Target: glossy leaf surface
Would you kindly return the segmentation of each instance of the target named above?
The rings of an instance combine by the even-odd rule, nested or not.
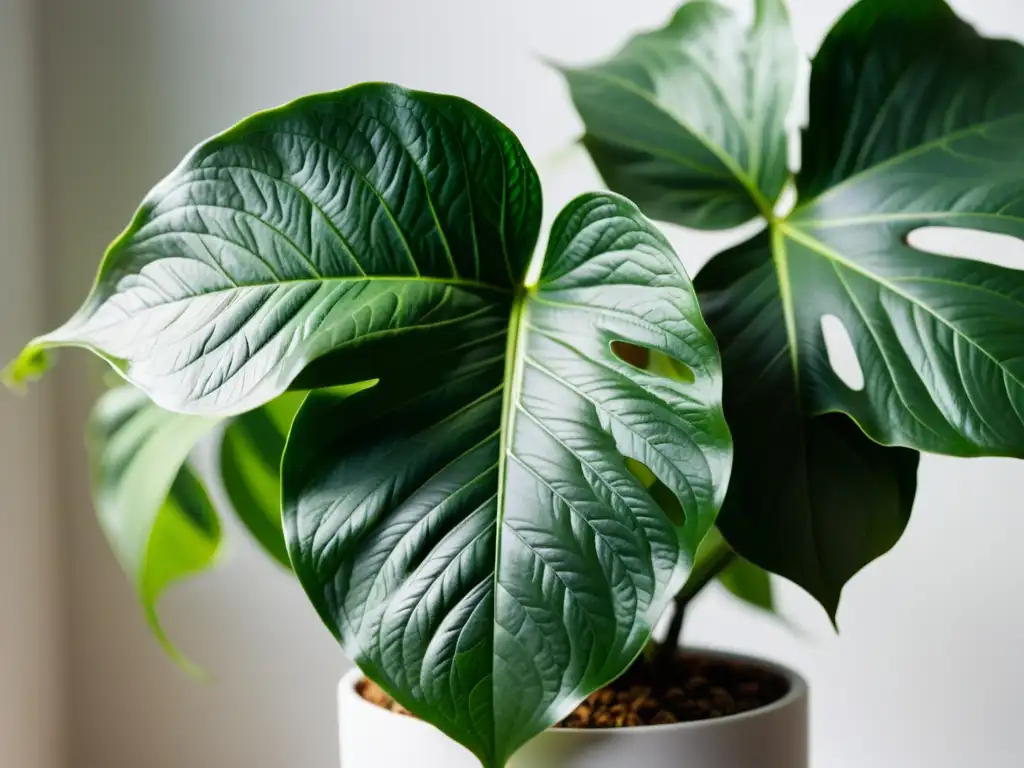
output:
[[[585,127],[584,143],[609,186],[634,200],[651,216],[702,229],[729,228],[772,210],[788,177],[785,121],[793,96],[798,55],[783,0],[756,0],[756,20],[748,30],[730,9],[709,0],[686,2],[664,28],[634,37],[612,59],[594,66],[563,70]]]
[[[720,361],[690,283],[672,249],[632,204],[611,194],[581,196],[558,217],[538,282],[527,279],[541,221],[540,182],[514,135],[490,116],[462,100],[379,84],[309,98],[253,117],[196,149],[146,200],[131,225],[106,255],[93,295],[68,325],[34,343],[11,369],[15,378],[38,374],[47,347],[79,344],[100,353],[161,405],[189,413],[231,416],[265,405],[289,388],[314,390],[295,418],[285,450],[282,478],[286,537],[294,569],[324,619],[363,668],[411,710],[466,744],[488,765],[500,765],[519,745],[568,712],[581,699],[622,672],[639,652],[718,512],[731,462],[731,444],[721,411]],[[642,463],[679,499],[686,516],[669,521],[626,466],[627,457]],[[691,374],[683,379],[640,370],[613,352],[615,341],[655,350]],[[277,449],[277,442],[253,436],[251,418],[229,430],[229,445]],[[274,520],[267,508],[263,538],[272,541]]]
[[[809,124],[804,134],[796,210],[783,220],[768,211],[765,232],[714,259],[695,280],[703,308],[722,348],[726,383],[725,404],[737,443],[735,478],[719,524],[730,543],[753,561],[805,585],[834,614],[843,584],[862,566],[890,548],[905,527],[914,496],[918,449],[960,456],[1024,456],[1024,371],[1017,349],[1024,332],[1024,275],[1014,269],[919,251],[907,241],[914,230],[936,226],[965,228],[1024,237],[1018,209],[1024,193],[1021,137],[1024,118],[1024,49],[1014,42],[986,39],[957,17],[944,0],[860,0],[832,29],[812,65]],[[858,376],[845,380],[832,358],[826,324],[849,339]],[[628,107],[629,100],[608,97],[603,109],[618,113],[633,138],[646,137],[650,123]],[[689,214],[640,196],[646,211],[682,224],[694,224]],[[674,78],[680,84],[702,76],[702,64],[690,62]],[[719,195],[709,188],[693,205],[714,205]],[[626,192],[627,183],[605,173],[612,187]],[[643,169],[632,169],[633,184],[647,179]]]
[[[914,0],[898,3],[863,0],[832,31],[813,64],[810,123],[805,134],[805,165],[797,181],[803,200],[788,222],[780,226],[776,257],[789,321],[790,348],[814,410],[849,413],[876,441],[948,454],[1024,456],[1024,361],[1019,352],[1024,332],[1024,273],[993,265],[921,252],[907,244],[908,234],[924,226],[947,226],[1024,236],[1024,47],[1014,42],[985,39],[955,16],[944,0]],[[866,384],[863,391],[853,391],[834,376],[823,352],[819,317],[826,311],[837,316],[853,339]]]
[[[568,713],[586,695],[620,674],[642,649],[714,519],[729,468],[729,438],[719,405],[718,354],[678,260],[659,233],[625,199],[591,194],[572,202],[556,221],[539,283],[511,301],[505,333],[473,339],[410,376],[382,374],[378,385],[350,397],[313,392],[300,411],[289,438],[283,469],[286,533],[296,573],[350,655],[404,705],[465,743],[487,765],[501,765],[517,747]],[[688,383],[643,371],[616,356],[611,344],[623,341],[658,351],[693,371]],[[643,464],[677,497],[687,514],[674,525],[626,465],[627,457]]]
[[[278,396],[303,373],[302,387],[367,379],[349,362],[371,341],[391,358],[406,360],[503,328],[508,297],[531,255],[539,227],[540,189],[535,173],[514,135],[486,113],[459,99],[371,84],[309,98],[254,116],[196,148],[146,199],[127,230],[108,250],[91,296],[67,325],[35,341],[7,371],[13,381],[38,375],[46,349],[61,345],[84,346],[104,356],[163,407],[179,411],[225,415],[248,411]]]
[[[173,414],[154,406],[144,394],[133,387],[121,387],[106,392],[96,404],[89,423],[88,437],[93,469],[93,491],[98,517],[109,544],[136,589],[153,630],[171,656],[190,668],[165,635],[156,612],[161,593],[173,582],[211,568],[216,561],[221,540],[220,524],[203,484],[185,461],[197,442],[217,424],[217,419]]]

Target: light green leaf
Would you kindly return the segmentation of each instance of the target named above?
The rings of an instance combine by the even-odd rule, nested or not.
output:
[[[217,559],[221,538],[219,521],[201,481],[185,463],[191,450],[217,423],[218,419],[172,414],[157,407],[140,391],[131,387],[122,387],[106,392],[96,404],[89,423],[88,435],[93,467],[93,489],[96,508],[103,531],[118,560],[136,588],[152,628],[169,654],[190,671],[196,671],[173,646],[159,622],[157,603],[164,590],[175,581],[211,568]]]
[[[614,57],[596,66],[564,69],[572,97],[586,128],[584,143],[609,186],[637,202],[650,216],[692,227],[716,229],[738,226],[761,213],[771,213],[788,177],[786,120],[793,98],[798,54],[783,0],[756,0],[756,21],[748,30],[728,8],[709,0],[686,2],[664,28],[634,37]]]
[[[226,492],[238,517],[264,549],[282,565],[290,569],[281,522],[281,501],[280,466],[286,438],[294,416],[305,397],[304,393],[286,393],[257,410],[235,417],[225,430],[220,453],[220,471]]]
[[[608,195],[586,195],[571,203],[556,221],[539,283],[507,304],[507,335],[466,339],[462,348],[439,354],[413,375],[383,373],[377,386],[350,397],[313,392],[296,417],[283,462],[285,530],[295,570],[325,621],[364,670],[402,703],[470,748],[486,766],[500,766],[516,748],[572,710],[586,695],[618,676],[644,647],[652,627],[681,585],[696,549],[713,523],[729,467],[730,441],[720,409],[717,349],[699,314],[690,284],[666,242],[628,201]],[[684,382],[639,370],[611,350],[616,341],[652,349],[683,364],[693,375]],[[626,464],[627,458],[644,467],[676,496],[686,515],[674,525]]]

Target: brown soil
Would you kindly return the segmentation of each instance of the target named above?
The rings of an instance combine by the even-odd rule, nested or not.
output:
[[[661,670],[639,662],[614,683],[592,694],[556,727],[571,728],[607,728],[669,724],[713,719],[755,710],[780,700],[788,691],[788,682],[776,673],[752,664],[692,654],[681,654],[673,669]],[[358,693],[369,702],[399,714],[410,715],[407,710],[395,702],[375,684],[364,679],[357,686]]]

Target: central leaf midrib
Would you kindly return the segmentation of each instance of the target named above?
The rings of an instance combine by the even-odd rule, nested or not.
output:
[[[496,524],[493,581],[495,596],[492,602],[492,627],[491,680],[494,676],[494,635],[497,624],[497,591],[500,587],[503,524],[508,476],[508,464],[512,456],[513,424],[521,392],[523,367],[525,356],[524,344],[526,335],[523,328],[529,290],[521,289],[516,292],[510,311],[506,350],[506,362],[503,380],[503,399],[501,412],[498,463],[498,482],[496,506]],[[492,719],[491,749],[496,750],[498,746],[497,723]],[[492,713],[495,708],[495,690],[492,686],[491,695]]]

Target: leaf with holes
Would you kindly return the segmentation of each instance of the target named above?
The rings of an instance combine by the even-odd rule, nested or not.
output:
[[[162,629],[157,612],[157,600],[170,583],[211,568],[217,559],[221,538],[220,524],[203,484],[185,462],[196,443],[216,426],[218,418],[174,415],[155,406],[143,393],[133,387],[121,387],[106,392],[96,404],[89,422],[88,439],[91,454],[94,500],[101,526],[114,553],[137,590],[150,624],[168,653],[188,669],[195,669],[177,652]]]
[[[1024,331],[1024,272],[923,252],[907,243],[914,230],[932,226],[967,228],[1024,237],[1020,206],[1024,195],[1024,48],[1013,42],[984,39],[957,17],[943,0],[861,1],[837,23],[812,64],[810,122],[804,136],[804,165],[797,180],[800,201],[790,217],[739,250],[718,257],[698,280],[710,322],[723,346],[726,372],[759,385],[736,384],[737,392],[725,396],[739,444],[736,472],[740,490],[730,496],[720,524],[731,542],[766,566],[802,582],[833,611],[843,582],[870,556],[882,553],[898,538],[910,509],[917,460],[908,450],[885,451],[834,417],[813,420],[797,433],[803,414],[848,413],[876,443],[961,456],[1024,456],[1024,361],[1017,350]],[[830,359],[822,318],[833,318],[848,334],[861,372],[862,386],[848,386]],[[797,477],[790,503],[771,517],[748,505],[770,478]],[[767,413],[792,449],[787,458],[772,440],[771,462],[758,461],[744,445],[766,447]],[[782,409],[774,392],[799,390],[801,407]],[[797,533],[807,542],[784,550],[775,545]]]
[[[804,135],[795,211],[782,219],[759,203],[765,192],[752,190],[743,162],[732,174],[765,218],[766,232],[712,260],[695,281],[708,322],[721,344],[726,381],[725,403],[738,445],[733,483],[719,523],[729,543],[748,558],[804,585],[834,614],[843,584],[862,566],[890,548],[906,525],[916,487],[917,450],[964,456],[1024,456],[1024,359],[1017,351],[1024,329],[1024,274],[1008,268],[929,253],[909,244],[914,231],[931,227],[964,228],[1024,238],[1024,132],[1024,48],[1014,42],[986,39],[957,17],[944,0],[860,0],[832,29],[812,64],[809,123]],[[625,99],[608,94],[603,111],[618,114],[625,144],[649,136],[650,121]],[[639,196],[645,210],[682,224],[693,224],[691,213],[673,206],[672,190],[664,190],[660,201]],[[706,65],[675,55],[678,82],[706,78]],[[628,180],[605,173],[615,190],[649,183],[646,167],[625,168]],[[696,210],[716,204],[718,194],[711,189],[687,197]],[[789,70],[764,71],[768,79],[790,80]],[[719,39],[715,28],[699,30],[707,42]],[[791,94],[787,84],[758,91]],[[719,152],[733,145],[719,137]],[[727,104],[714,109],[731,116]]]
[[[634,37],[612,59],[594,66],[563,70],[586,130],[583,142],[609,186],[636,201],[649,215],[698,228],[716,229],[732,227],[772,210],[788,178],[786,120],[793,96],[798,55],[783,0],[756,0],[756,20],[748,30],[727,7],[708,0],[698,0],[684,4],[664,28]]]
[[[585,194],[557,217],[545,259],[533,258],[541,220],[540,181],[509,129],[465,101],[379,84],[308,98],[254,117],[197,148],[145,201],[129,228],[108,252],[92,295],[68,325],[34,343],[11,369],[15,379],[39,373],[47,347],[72,344],[93,349],[166,408],[220,417],[244,413],[292,389],[313,388],[292,423],[282,463],[285,535],[293,568],[326,623],[367,673],[408,708],[465,744],[488,766],[500,766],[514,750],[623,671],[641,650],[718,513],[731,463],[731,440],[722,415],[720,359],[689,280],[667,242],[630,202],[612,194]],[[261,417],[244,416],[227,431],[225,474],[243,506],[253,458],[272,468],[280,431],[263,439]],[[666,516],[626,465],[637,461],[673,494],[686,514],[675,521]],[[641,370],[615,351],[629,345],[657,353],[667,372]],[[258,536],[273,543],[274,511],[266,507]]]
[[[283,466],[286,533],[295,570],[323,617],[363,669],[408,708],[453,735],[489,765],[500,765],[517,747],[565,715],[587,694],[618,676],[642,649],[715,517],[729,463],[729,437],[718,405],[718,354],[681,267],[666,243],[630,204],[619,198],[591,194],[572,203],[556,221],[538,285],[512,300],[508,333],[444,353],[415,377],[382,375],[379,384],[351,397],[314,392],[301,409],[291,432]],[[623,361],[610,348],[615,340],[653,349],[684,364],[693,374],[688,383],[646,372]],[[678,498],[687,514],[674,525],[626,465],[625,456],[644,464]]]

